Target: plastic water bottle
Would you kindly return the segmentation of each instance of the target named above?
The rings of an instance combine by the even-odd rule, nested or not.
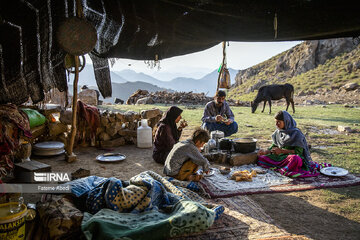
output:
[[[137,147],[142,148],[151,148],[152,146],[152,128],[148,126],[148,124],[147,119],[140,119],[142,120],[138,122],[137,135]],[[140,125],[141,122],[141,127]]]

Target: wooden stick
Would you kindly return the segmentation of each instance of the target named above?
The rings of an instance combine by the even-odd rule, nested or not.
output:
[[[68,155],[70,158],[73,154],[73,147],[77,129],[77,96],[79,73],[79,65],[80,65],[78,56],[74,56],[75,60],[75,78],[73,84],[73,92],[72,111],[72,122],[71,131],[68,149]]]

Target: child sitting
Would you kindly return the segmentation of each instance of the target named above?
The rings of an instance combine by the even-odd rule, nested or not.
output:
[[[192,138],[185,141],[182,141],[175,144],[166,159],[164,169],[164,174],[175,178],[182,181],[200,181],[203,175],[196,175],[199,166],[202,166],[204,172],[209,172],[209,162],[200,152],[200,150],[203,146],[209,139],[209,135],[207,131],[199,128],[194,131],[192,135]]]

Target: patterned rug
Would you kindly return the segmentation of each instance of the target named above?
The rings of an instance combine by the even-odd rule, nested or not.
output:
[[[219,219],[215,221],[212,227],[202,233],[196,234],[189,236],[176,238],[172,238],[172,240],[178,239],[189,240],[215,240],[246,239],[308,239],[306,238],[296,238],[277,226],[272,218],[264,212],[261,207],[247,196],[238,196],[231,198],[220,198],[208,200],[213,204],[223,205],[225,207],[225,211]]]
[[[233,184],[238,184],[238,186],[231,189],[227,185],[223,189],[220,185],[218,180],[216,176],[212,178],[206,178],[202,179],[200,183],[211,198],[230,197],[240,195],[244,195],[264,193],[289,192],[295,191],[308,190],[320,188],[334,188],[351,186],[360,185],[360,176],[349,174],[343,177],[331,177],[320,174],[320,175],[316,177],[304,178],[289,179],[289,182],[285,182],[281,184],[275,185],[265,185],[256,187],[249,188],[246,182],[234,182],[236,181],[225,179]],[[240,187],[242,183],[244,187]]]

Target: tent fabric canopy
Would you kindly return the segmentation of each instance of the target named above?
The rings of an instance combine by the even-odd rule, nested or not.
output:
[[[93,25],[97,31],[98,41],[91,55],[96,67],[95,74],[100,91],[104,97],[111,96],[111,89],[109,69],[106,58],[127,58],[141,60],[159,60],[204,50],[224,41],[285,41],[322,39],[342,37],[359,37],[360,31],[359,4],[355,1],[313,0],[296,0],[290,1],[278,0],[149,0],[81,0],[85,19]],[[44,97],[44,93],[56,87],[61,91],[67,90],[66,74],[63,65],[65,53],[56,43],[56,31],[65,19],[76,15],[76,0],[2,0],[0,4],[0,103],[12,102],[18,104],[25,102],[30,95],[34,103],[41,101]]]

